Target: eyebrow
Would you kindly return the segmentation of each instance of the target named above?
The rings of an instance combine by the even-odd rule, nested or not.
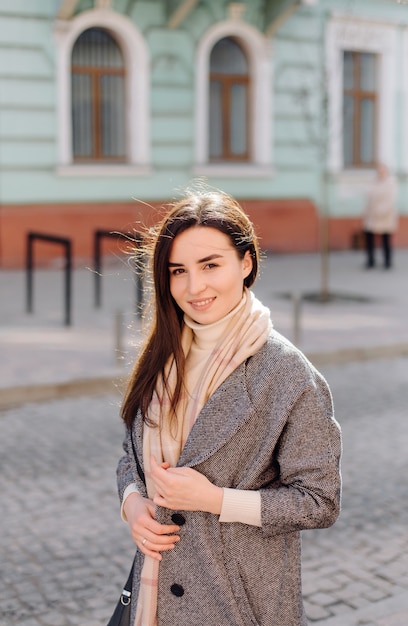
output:
[[[210,261],[218,258],[222,258],[222,254],[213,254],[206,257],[197,260],[197,264],[198,264]],[[168,265],[170,267],[180,267],[184,265],[181,263],[175,263],[169,262]]]

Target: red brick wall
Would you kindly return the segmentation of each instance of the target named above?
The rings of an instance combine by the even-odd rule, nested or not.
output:
[[[110,203],[106,204],[74,204],[24,205],[2,206],[0,210],[0,267],[22,267],[25,262],[27,232],[32,231],[71,238],[73,247],[74,262],[90,261],[93,254],[94,231],[98,229],[108,230],[131,231],[139,228],[141,223],[149,225],[153,222],[157,213],[151,208],[135,203]],[[37,241],[34,248],[35,264],[46,265],[62,256],[61,247],[53,244]],[[116,240],[103,240],[103,251],[120,253],[121,249]]]
[[[24,267],[25,261],[27,232],[33,231],[72,238],[74,263],[91,262],[93,251],[94,231],[98,229],[128,231],[150,225],[156,221],[160,213],[158,209],[164,203],[151,203],[147,205],[135,202],[130,203],[23,205],[3,205],[0,209],[0,267],[7,268]],[[259,236],[262,249],[279,253],[317,251],[319,246],[319,219],[314,204],[306,199],[259,200],[241,199],[241,204],[254,223]],[[329,225],[331,250],[351,249],[353,234],[361,229],[361,221],[356,218],[331,218]],[[61,247],[38,241],[35,246],[35,264],[46,265],[57,262],[61,255]],[[400,247],[408,247],[408,215],[400,219],[400,226],[395,238],[395,246]],[[103,252],[121,253],[121,247],[116,241],[103,240]]]
[[[274,200],[241,200],[241,204],[253,222],[260,240],[261,249],[277,252],[288,252],[292,251],[301,252],[316,250],[318,245],[319,229],[315,205],[307,199],[286,199]]]

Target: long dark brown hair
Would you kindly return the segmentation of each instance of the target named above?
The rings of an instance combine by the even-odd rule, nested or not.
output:
[[[151,231],[147,247],[152,263],[152,268],[154,291],[154,315],[151,330],[130,377],[121,410],[121,417],[129,428],[139,408],[143,418],[148,424],[148,409],[159,374],[167,386],[165,376],[165,365],[171,355],[173,355],[177,373],[177,380],[175,388],[171,393],[171,411],[173,418],[180,398],[183,382],[185,360],[181,345],[181,331],[183,319],[183,313],[172,297],[170,290],[169,258],[173,241],[177,235],[194,226],[201,226],[214,228],[227,235],[242,260],[248,250],[252,260],[252,270],[243,282],[246,287],[250,287],[257,277],[259,265],[259,247],[253,225],[236,200],[221,191],[192,193],[175,203],[155,229]]]

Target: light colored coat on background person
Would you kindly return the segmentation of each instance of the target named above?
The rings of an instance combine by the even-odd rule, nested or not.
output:
[[[397,227],[398,217],[396,207],[397,186],[395,178],[390,174],[385,166],[378,167],[378,175],[371,188],[368,194],[368,198],[363,215],[363,227],[365,231],[371,232],[376,234],[393,233]]]
[[[164,552],[159,571],[157,626],[305,626],[307,621],[302,604],[300,530],[332,526],[339,513],[341,489],[339,467],[341,450],[340,429],[334,418],[331,394],[324,379],[309,362],[290,342],[273,330],[269,339],[257,353],[238,366],[213,394],[200,412],[179,459],[178,466],[192,467],[218,486],[248,490],[259,490],[261,495],[261,527],[238,523],[221,523],[217,515],[198,511],[179,511],[185,520],[180,531],[180,541],[172,551]],[[142,495],[146,495],[145,487],[138,475],[129,434],[124,441],[125,454],[118,465],[118,485],[120,500],[129,483],[136,483]],[[143,457],[143,423],[139,413],[133,423],[133,435],[139,462]],[[144,556],[137,550],[132,596],[137,599]],[[156,518],[160,523],[171,524],[174,511],[157,506]]]

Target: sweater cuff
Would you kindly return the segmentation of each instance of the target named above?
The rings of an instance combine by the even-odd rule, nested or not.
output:
[[[223,488],[223,499],[221,513],[219,519],[220,522],[238,522],[254,526],[261,527],[261,496],[259,491],[241,490],[227,488]]]
[[[128,522],[124,511],[124,504],[128,496],[132,493],[140,493],[137,487],[136,483],[130,483],[126,488],[124,492],[120,511],[121,517],[124,522]]]

